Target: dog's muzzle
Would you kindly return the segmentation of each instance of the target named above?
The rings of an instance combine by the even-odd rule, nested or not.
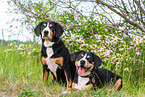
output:
[[[46,29],[43,33],[43,34],[42,38],[48,40],[52,40],[52,39],[49,35],[50,32],[47,30]]]
[[[46,29],[44,32],[44,37],[48,37],[48,33],[49,33]]]
[[[81,60],[80,62],[80,66],[84,66],[86,62],[85,60]]]

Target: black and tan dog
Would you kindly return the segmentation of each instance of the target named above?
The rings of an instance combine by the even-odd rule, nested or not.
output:
[[[71,60],[74,61],[75,61],[76,69],[76,73],[72,84],[72,88],[73,88],[81,90],[90,89],[94,89],[102,87],[106,84],[114,84],[114,89],[116,90],[120,90],[122,87],[122,77],[113,73],[110,71],[106,69],[100,68],[98,68],[101,64],[102,61],[101,58],[93,53],[84,51],[78,51],[80,52],[75,52],[71,54]]]
[[[63,42],[59,37],[63,34],[64,31],[61,25],[55,22],[51,21],[44,21],[39,23],[34,30],[36,35],[38,36],[41,35],[42,41],[41,55],[41,59],[43,66],[43,75],[44,81],[45,83],[48,79],[49,73],[50,71],[52,74],[52,79],[54,83],[57,79],[57,81],[65,83],[66,81],[67,83],[67,87],[71,87],[73,78],[74,77],[75,69],[75,65],[71,64],[71,62],[70,55],[68,50],[65,46]]]

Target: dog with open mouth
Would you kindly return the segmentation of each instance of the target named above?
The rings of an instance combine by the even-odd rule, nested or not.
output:
[[[76,71],[72,85],[72,88],[75,89],[83,90],[90,89],[94,89],[102,87],[107,84],[111,85],[112,84],[114,85],[114,89],[116,90],[120,90],[122,87],[122,78],[121,76],[114,73],[106,69],[102,68],[98,68],[101,64],[102,61],[100,57],[91,52],[81,51],[77,51],[79,52],[75,52],[71,54],[71,61],[74,61],[76,66]]]

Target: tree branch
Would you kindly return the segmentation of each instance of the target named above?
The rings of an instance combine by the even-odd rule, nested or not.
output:
[[[145,15],[145,12],[143,8],[141,7],[139,3],[141,3],[139,1],[135,0],[133,0],[136,4],[142,13]]]
[[[143,37],[145,35],[145,33],[139,32],[137,33],[132,31],[124,30],[123,29],[120,29],[114,26],[111,26],[111,25],[106,25],[106,29],[110,30],[115,29],[120,31],[126,33],[127,35],[129,33],[133,34],[133,35],[137,35],[137,36]],[[138,34],[139,33],[139,34]]]
[[[141,25],[137,24],[139,23],[133,20],[134,21],[132,21],[125,16],[127,15],[124,15],[119,12],[115,9],[115,6],[110,5],[106,3],[101,0],[96,0],[96,3],[99,4],[100,4],[107,7],[114,12],[120,16],[125,19],[125,21],[138,28],[143,32],[145,32],[145,28]],[[129,16],[133,17],[131,15]],[[126,12],[126,14],[127,14],[127,13]],[[133,19],[134,18],[132,18],[132,19]]]

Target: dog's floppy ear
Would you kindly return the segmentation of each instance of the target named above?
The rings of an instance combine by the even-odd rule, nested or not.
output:
[[[94,61],[94,63],[95,67],[99,67],[101,64],[102,63],[102,59],[98,56],[96,54],[92,53]]]
[[[41,32],[40,33],[41,29],[41,26],[43,22],[40,22],[34,29],[35,34],[38,36],[39,36]]]
[[[58,38],[62,35],[64,31],[61,25],[57,23],[55,23],[55,36]]]
[[[77,51],[79,52],[75,52],[70,55],[71,59],[71,61],[75,61],[78,56],[82,51]]]

